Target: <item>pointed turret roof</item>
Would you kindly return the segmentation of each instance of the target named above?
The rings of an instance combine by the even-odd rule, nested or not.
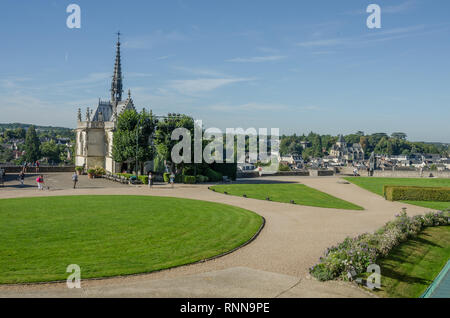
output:
[[[116,46],[116,55],[113,78],[111,86],[111,102],[117,102],[122,100],[122,94],[123,90],[122,81],[121,62],[120,51],[120,32],[117,33],[118,38]]]

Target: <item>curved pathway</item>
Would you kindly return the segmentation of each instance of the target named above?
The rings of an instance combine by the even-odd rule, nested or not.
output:
[[[34,189],[24,190],[0,190],[0,198],[6,198],[26,196],[80,195],[91,194],[149,195],[168,196],[197,199],[228,204],[251,210],[263,216],[266,220],[266,225],[256,240],[231,254],[206,262],[181,267],[154,273],[97,280],[82,281],[82,289],[67,289],[65,283],[0,286],[0,297],[20,296],[31,297],[92,297],[101,296],[124,297],[363,297],[372,295],[350,283],[338,282],[321,283],[309,277],[308,268],[315,264],[326,248],[341,241],[347,236],[353,236],[366,232],[372,232],[393,218],[403,207],[407,207],[408,215],[423,214],[427,209],[402,203],[386,201],[381,197],[352,184],[341,184],[338,177],[266,177],[261,180],[298,182],[362,206],[366,210],[360,211],[319,208],[251,199],[225,195],[208,190],[206,185],[177,185],[172,189],[164,185],[158,185],[151,189],[144,186],[126,186],[107,181],[103,181],[81,179],[80,186],[89,185],[89,188],[65,189],[38,192]],[[104,182],[109,187],[93,186]],[[54,176],[55,184],[58,177]],[[54,177],[50,175],[49,182]]]

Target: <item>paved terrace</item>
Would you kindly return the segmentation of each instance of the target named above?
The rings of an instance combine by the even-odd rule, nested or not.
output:
[[[366,232],[372,232],[390,220],[405,206],[410,215],[425,213],[426,208],[395,202],[386,201],[381,197],[352,184],[343,184],[338,177],[266,177],[254,180],[242,180],[237,182],[299,182],[364,207],[364,211],[354,211],[311,207],[251,199],[225,195],[208,190],[206,185],[176,185],[173,189],[164,184],[158,184],[153,187],[124,185],[103,179],[90,180],[81,176],[78,189],[72,189],[71,173],[54,173],[44,175],[51,190],[37,191],[35,184],[35,177],[27,177],[25,187],[21,188],[14,178],[7,181],[4,188],[0,188],[0,198],[96,194],[145,195],[170,196],[203,200],[228,204],[251,210],[263,216],[266,220],[266,225],[256,240],[244,247],[230,254],[207,262],[189,265],[154,273],[97,280],[82,281],[82,289],[67,289],[65,283],[22,285],[0,285],[0,297],[204,297],[373,297],[370,293],[352,284],[343,282],[331,282],[321,283],[310,277],[307,270],[314,264],[327,248],[338,243],[348,236],[354,236]]]

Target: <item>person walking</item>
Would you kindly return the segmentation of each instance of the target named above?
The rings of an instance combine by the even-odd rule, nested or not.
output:
[[[25,174],[23,171],[24,170],[22,170],[19,175],[19,180],[21,184],[21,186],[24,186],[24,182]]]
[[[72,174],[73,188],[74,190],[76,187],[76,185],[78,181],[78,175],[76,171],[75,171],[73,175]]]
[[[153,184],[153,176],[151,170],[148,174],[148,184],[149,188],[152,188]]]
[[[38,190],[44,190],[44,179],[43,175],[39,175],[36,180],[36,181],[38,185]]]
[[[39,173],[39,168],[40,164],[38,160],[37,159],[35,163],[36,173]]]
[[[259,167],[258,168],[259,177],[262,177],[262,167],[261,166]]]
[[[174,182],[175,176],[173,172],[170,174],[170,176],[169,181],[171,185],[172,189],[174,186]]]

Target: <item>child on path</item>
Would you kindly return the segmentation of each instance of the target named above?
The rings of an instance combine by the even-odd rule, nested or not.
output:
[[[36,180],[36,181],[38,185],[38,190],[44,190],[44,179],[43,175],[40,175]]]
[[[22,187],[24,185],[24,181],[25,175],[23,170],[22,170],[19,175],[19,180],[21,184]]]

